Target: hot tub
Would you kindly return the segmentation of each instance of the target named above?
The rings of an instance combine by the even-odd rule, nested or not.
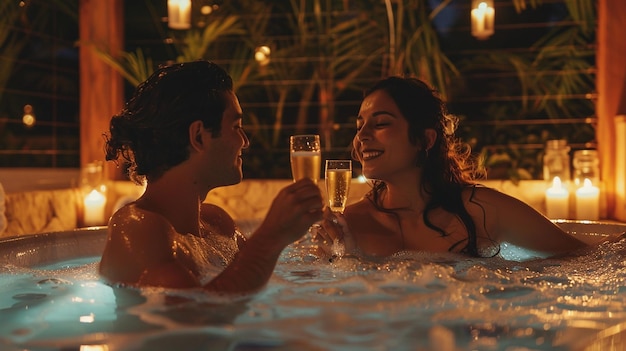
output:
[[[626,336],[620,335],[626,324],[626,243],[620,241],[601,245],[582,256],[566,260],[549,259],[520,262],[499,258],[475,259],[446,254],[402,253],[378,263],[347,257],[331,262],[317,257],[298,244],[285,250],[267,287],[250,298],[232,298],[195,291],[117,288],[102,284],[95,269],[106,238],[106,227],[85,229],[5,239],[0,241],[0,350],[392,350],[589,350],[618,345]],[[591,242],[626,231],[626,224],[564,221],[557,223],[571,233]],[[246,221],[241,227],[250,230],[254,225]]]

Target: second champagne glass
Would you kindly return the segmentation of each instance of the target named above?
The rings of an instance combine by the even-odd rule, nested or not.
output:
[[[336,212],[343,213],[346,205],[349,193],[352,175],[352,164],[351,160],[327,160],[325,170],[325,180],[329,206],[332,212]]]
[[[294,135],[290,137],[290,158],[293,180],[296,181],[305,178],[309,178],[317,184],[320,178],[321,158],[321,152],[319,135],[315,135]]]
[[[343,213],[346,206],[350,188],[352,175],[352,164],[351,160],[327,160],[325,170],[325,180],[329,207],[332,212]],[[344,245],[340,243],[336,237],[333,241],[331,249],[334,257],[342,257],[345,251]]]

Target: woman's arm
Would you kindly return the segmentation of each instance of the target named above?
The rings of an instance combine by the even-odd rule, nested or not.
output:
[[[475,187],[472,195],[468,196],[467,207],[477,226],[484,223],[489,236],[499,242],[506,242],[550,255],[564,254],[573,252],[587,246],[584,242],[565,232],[550,220],[527,204],[520,200],[491,188]]]

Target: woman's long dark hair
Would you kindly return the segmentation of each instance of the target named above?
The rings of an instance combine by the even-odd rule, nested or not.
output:
[[[468,238],[452,245],[449,250],[452,251],[460,245],[464,245],[460,252],[476,257],[480,256],[478,248],[476,225],[463,204],[462,190],[475,185],[474,179],[485,174],[477,168],[468,145],[456,138],[454,134],[458,121],[456,117],[448,114],[444,103],[437,92],[426,83],[416,78],[392,76],[382,80],[365,92],[364,98],[375,91],[385,91],[395,103],[408,123],[408,137],[411,143],[422,146],[416,162],[423,170],[420,187],[430,198],[423,212],[423,218],[426,225],[444,236],[448,235],[444,230],[432,224],[428,215],[431,210],[441,208],[458,216],[465,226],[468,233]],[[367,196],[379,210],[394,214],[394,209],[383,209],[379,198],[387,185],[381,181],[373,181],[373,187]],[[426,129],[436,130],[436,139],[432,147],[428,149],[425,133]],[[353,148],[353,157],[361,162],[360,156]]]

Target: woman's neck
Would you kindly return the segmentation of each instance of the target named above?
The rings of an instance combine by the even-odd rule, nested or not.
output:
[[[428,199],[421,186],[420,177],[414,175],[404,179],[395,179],[391,181],[385,181],[386,189],[381,194],[380,201],[384,208],[393,209],[402,209],[412,211],[419,213],[423,212]]]

